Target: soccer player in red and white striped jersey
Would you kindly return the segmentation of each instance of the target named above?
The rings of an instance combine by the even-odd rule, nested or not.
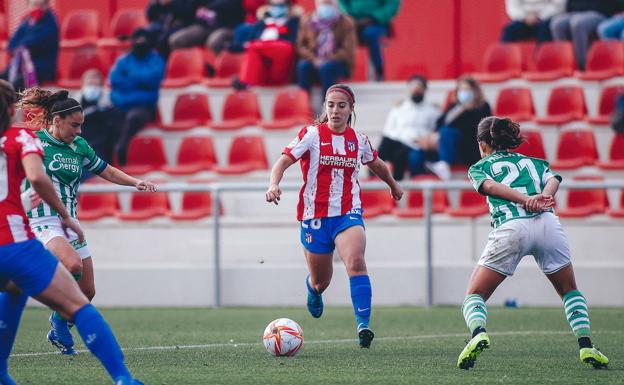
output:
[[[278,204],[281,194],[279,184],[286,169],[300,160],[304,182],[299,195],[297,217],[301,224],[301,238],[310,273],[306,281],[308,289],[308,309],[314,318],[321,317],[323,310],[322,292],[329,286],[333,272],[332,265],[333,250],[337,248],[349,275],[352,301],[354,309],[360,346],[369,348],[374,335],[369,326],[372,291],[364,257],[366,243],[362,213],[358,175],[361,164],[365,165],[390,187],[393,198],[400,201],[404,191],[394,179],[383,161],[379,158],[365,135],[354,130],[351,126],[355,100],[353,92],[348,86],[338,84],[329,88],[326,94],[323,114],[317,124],[303,128],[297,137],[283,150],[283,154],[274,165],[271,174],[269,189],[266,193],[266,201]]]

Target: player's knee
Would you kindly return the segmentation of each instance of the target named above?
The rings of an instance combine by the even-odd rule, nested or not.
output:
[[[75,276],[81,275],[83,271],[83,266],[81,261],[78,257],[78,259],[73,259],[64,264],[66,265],[65,266],[70,273]]]
[[[366,271],[366,266],[365,261],[363,255],[358,255],[347,259],[346,268],[348,272],[352,274],[355,273],[365,273]]]

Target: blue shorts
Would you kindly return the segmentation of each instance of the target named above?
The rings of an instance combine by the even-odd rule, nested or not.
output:
[[[37,296],[47,288],[51,282],[56,270],[59,261],[36,239],[0,246],[0,288],[4,287],[11,279],[23,292],[29,296]]]
[[[322,254],[334,252],[335,246],[334,240],[339,233],[353,226],[360,226],[364,227],[362,216],[362,211],[359,209],[355,209],[345,215],[333,217],[319,218],[301,221],[301,242],[306,249],[313,253]]]

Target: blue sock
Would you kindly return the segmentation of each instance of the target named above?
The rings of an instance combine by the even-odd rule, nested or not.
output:
[[[372,290],[370,280],[368,275],[362,275],[350,277],[350,287],[352,302],[358,326],[361,324],[368,326],[371,312],[371,306]]]
[[[14,343],[22,313],[26,303],[28,296],[23,294],[21,295],[16,295],[5,293],[0,293],[0,375],[0,379],[8,378],[8,359]]]
[[[74,316],[74,322],[77,329],[86,346],[101,362],[113,380],[122,376],[131,377],[130,373],[124,363],[124,356],[110,328],[104,319],[95,307],[91,304],[87,304],[77,311]]]

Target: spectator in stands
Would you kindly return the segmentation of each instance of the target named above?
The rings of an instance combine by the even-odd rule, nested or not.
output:
[[[92,69],[85,72],[82,77],[82,84],[80,101],[83,108],[84,122],[82,126],[82,136],[95,151],[98,156],[109,164],[112,164],[114,147],[117,137],[117,132],[121,122],[120,121],[119,113],[112,105],[104,90],[104,79],[102,74],[96,69]],[[88,178],[91,174],[85,169],[83,172],[83,179]]]
[[[605,40],[624,40],[624,13],[621,12],[600,23],[597,30],[599,38]]]
[[[50,8],[48,0],[28,0],[29,11],[9,41],[8,49],[12,57],[11,62],[8,67],[0,76],[2,78],[10,81],[17,90],[56,80],[57,60],[59,49],[59,27],[56,17]]]
[[[153,50],[149,32],[144,29],[137,29],[132,36],[132,50],[117,60],[112,69],[109,76],[111,87],[111,98],[114,106],[123,113],[123,121],[120,134],[116,144],[118,160],[120,165],[125,165],[127,147],[131,138],[149,122],[155,120],[160,85],[164,77],[165,63],[161,56]]]
[[[194,9],[195,17],[191,25],[182,28],[173,33],[169,38],[169,45],[171,50],[196,46],[205,45],[214,52],[218,53],[227,46],[231,45],[233,38],[233,29],[238,25],[243,22],[244,14],[242,0],[196,0],[191,3],[195,3]]]
[[[290,0],[270,0],[267,7],[258,11],[265,15],[262,20],[257,22],[252,33],[252,40],[248,43],[240,74],[240,81],[235,81],[235,87],[239,88],[243,85],[278,85],[288,83],[291,77],[295,54],[294,48],[299,24],[300,7],[294,7]]]
[[[551,22],[551,32],[554,40],[570,40],[573,42],[578,68],[584,71],[587,52],[590,46],[592,40],[595,36],[598,25],[609,17],[621,11],[622,7],[621,0],[567,0],[566,13],[554,16]]]
[[[327,89],[341,78],[349,77],[354,68],[356,49],[356,35],[355,24],[352,18],[347,15],[341,14],[336,0],[316,0],[316,10],[302,19],[297,39],[297,52],[300,58],[297,68],[298,83],[301,88],[309,92],[315,78],[320,81],[322,88],[322,95],[326,94]]]
[[[375,77],[378,82],[384,80],[384,66],[381,48],[381,38],[388,35],[391,21],[397,13],[400,5],[400,0],[339,0],[340,7],[343,11],[351,16],[356,20],[358,37],[368,48],[371,62],[373,63],[375,70]]]
[[[177,31],[192,25],[195,21],[197,8],[195,1],[185,0],[150,0],[146,10],[147,18],[149,23],[146,28],[150,33],[150,37],[155,43],[158,50],[163,57],[168,57],[170,51],[169,42],[171,35]]]
[[[552,40],[552,35],[550,31],[550,22],[552,17],[556,15],[564,12],[566,0],[506,0],[506,9],[509,16],[512,21],[506,25],[502,32],[501,41],[506,42],[512,42],[537,39],[538,43]]]
[[[408,79],[407,86],[409,97],[393,108],[388,115],[382,134],[382,140],[378,148],[379,158],[392,164],[393,168],[393,177],[397,180],[402,180],[408,165],[408,154],[413,151],[423,153],[418,145],[417,141],[433,133],[436,128],[436,122],[440,115],[440,108],[429,102],[425,101],[427,86],[427,79],[420,75],[413,75]],[[424,158],[419,165],[410,166],[410,174],[413,176],[424,172]]]
[[[469,166],[481,159],[476,139],[477,128],[478,124],[482,119],[491,115],[491,108],[485,99],[479,83],[471,77],[462,77],[458,81],[455,93],[456,101],[449,105],[446,110],[436,123],[439,132],[417,141],[421,151],[428,151],[437,150],[439,161],[433,162],[425,162],[426,167],[443,180],[448,180],[451,176],[450,165],[457,164]],[[420,159],[425,159],[428,154],[420,154]],[[410,157],[419,155],[414,152]]]
[[[624,133],[624,94],[619,94],[616,98],[614,112],[610,119],[611,121],[611,125],[613,129],[616,133]]]
[[[256,23],[258,22],[258,10],[263,6],[267,4],[267,0],[243,0],[243,8],[245,12],[245,18],[243,23],[234,28],[233,44],[230,48],[231,51],[242,52],[245,44],[251,40],[253,31]]]

